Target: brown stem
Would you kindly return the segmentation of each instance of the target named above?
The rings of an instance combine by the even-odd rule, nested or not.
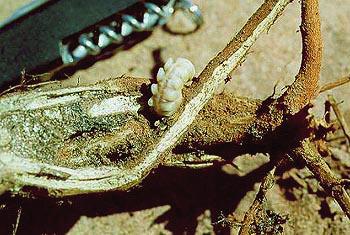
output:
[[[300,28],[302,37],[302,60],[300,69],[293,84],[288,88],[281,98],[282,98],[287,114],[294,114],[298,112],[310,102],[317,94],[318,84],[320,73],[322,54],[322,42],[321,29],[318,0],[303,0],[301,4],[301,11],[302,23]]]
[[[342,129],[344,134],[348,141],[348,144],[350,144],[350,130],[346,122],[342,113],[339,108],[337,103],[335,99],[332,95],[329,95],[328,98],[329,101],[331,106],[335,113],[340,125]]]
[[[248,210],[245,214],[243,222],[239,232],[239,235],[249,235],[250,233],[250,225],[253,223],[258,211],[261,207],[263,203],[265,200],[267,191],[273,187],[274,183],[274,174],[276,167],[271,170],[263,180],[261,184],[258,192],[252,204]]]
[[[314,144],[313,144],[308,140],[304,140],[300,146],[292,150],[290,156],[295,160],[304,164],[313,173],[315,177],[328,194],[334,198],[338,203],[348,217],[350,219],[350,198],[343,186],[342,180],[338,179],[318,152]]]
[[[315,97],[317,93],[320,70],[322,55],[322,42],[320,24],[320,19],[318,7],[318,0],[303,0],[301,4],[302,18],[301,28],[302,42],[303,46],[302,51],[302,60],[300,68],[294,82],[288,88],[283,95],[276,100],[269,101],[265,106],[261,106],[258,118],[256,120],[251,127],[250,133],[252,142],[263,141],[264,137],[273,131],[283,123],[287,116],[296,114],[304,108]]]
[[[338,80],[334,82],[331,82],[326,84],[321,87],[319,93],[320,93],[330,90],[339,86],[341,86],[350,82],[350,76],[346,76],[346,77],[341,78]]]

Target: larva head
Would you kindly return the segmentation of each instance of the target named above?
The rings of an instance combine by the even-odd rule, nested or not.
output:
[[[177,58],[175,64],[181,64],[182,70],[185,71],[186,71],[186,80],[183,82],[185,83],[191,80],[195,75],[195,70],[194,66],[191,61],[187,60],[189,59],[181,58]]]

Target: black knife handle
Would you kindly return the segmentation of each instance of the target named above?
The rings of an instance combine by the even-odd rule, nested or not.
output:
[[[45,66],[61,57],[58,46],[62,39],[83,29],[137,2],[139,0],[116,0],[52,0],[46,2],[29,13],[7,24],[0,29],[0,86],[14,78],[19,77],[22,70],[31,71],[35,69],[39,66]]]

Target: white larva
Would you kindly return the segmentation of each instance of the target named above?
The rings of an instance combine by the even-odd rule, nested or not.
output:
[[[151,91],[153,95],[148,101],[149,106],[152,106],[157,114],[161,116],[170,116],[175,113],[181,104],[183,98],[182,95],[182,88],[186,85],[190,83],[195,74],[195,69],[193,65],[189,60],[182,58],[177,58],[175,62],[172,58],[169,58],[165,64],[164,67],[159,69],[157,75],[157,84],[151,84]]]

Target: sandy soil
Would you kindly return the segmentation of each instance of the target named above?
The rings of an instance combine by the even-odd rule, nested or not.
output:
[[[193,171],[170,169],[160,169],[153,174],[138,188],[129,193],[100,195],[57,201],[44,200],[32,201],[21,199],[5,198],[10,202],[6,205],[0,203],[1,235],[11,231],[20,203],[22,210],[22,214],[17,234],[195,234],[237,234],[237,227],[230,228],[223,223],[216,223],[233,210],[237,220],[241,218],[253,199],[264,171],[262,165],[269,160],[267,156],[243,156],[235,159],[235,163],[241,168],[240,172],[232,168]],[[70,78],[63,81],[66,85],[87,84],[124,74],[141,77],[153,77],[158,67],[169,57],[184,57],[190,59],[194,64],[198,73],[203,69],[207,62],[221,50],[263,1],[249,0],[196,0],[204,13],[205,25],[195,33],[184,36],[171,34],[158,27],[153,33],[130,48],[121,50],[108,58],[98,61],[90,67],[72,74]],[[301,41],[298,29],[300,22],[300,6],[298,1],[294,1],[266,35],[262,36],[252,50],[245,63],[232,74],[233,78],[225,88],[228,93],[264,99],[273,92],[273,86],[277,83],[277,92],[281,94],[283,86],[292,82],[300,64],[301,52]],[[284,234],[350,234],[350,221],[345,219],[337,205],[331,199],[327,198],[306,169],[296,173],[281,174],[274,188],[269,192],[267,208],[273,210],[282,215],[288,215],[289,219],[284,226]],[[320,0],[324,46],[324,53],[321,77],[321,84],[335,80],[350,73],[350,26],[350,2],[339,0],[330,1]],[[333,94],[338,101],[344,101],[340,107],[344,111],[346,120],[350,123],[350,90],[348,85],[322,94],[315,102],[315,112],[322,116],[326,94]],[[338,150],[332,164],[339,175],[349,178],[350,165],[346,159],[350,157],[346,151]],[[6,18],[14,8],[28,1],[18,0],[12,1],[0,0],[0,20]],[[182,15],[178,14],[168,25],[172,30],[181,30],[183,25],[191,27]],[[303,179],[307,184],[298,183],[298,179]]]

